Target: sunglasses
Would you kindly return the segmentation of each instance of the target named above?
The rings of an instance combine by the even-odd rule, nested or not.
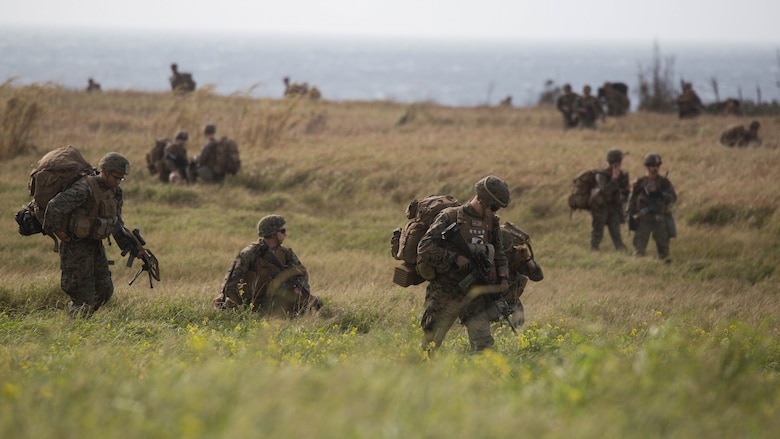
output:
[[[119,182],[125,181],[125,177],[121,176],[116,176],[118,175],[111,173],[113,174],[109,174],[112,178]]]
[[[286,228],[281,228],[283,229],[279,229],[278,232],[284,234],[286,234]]]

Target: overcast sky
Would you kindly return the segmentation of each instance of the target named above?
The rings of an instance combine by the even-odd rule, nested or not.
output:
[[[542,40],[604,42],[756,42],[780,45],[780,0],[772,0],[515,0],[218,0],[0,0],[0,26],[103,28],[112,29],[151,29],[253,32],[320,35]]]

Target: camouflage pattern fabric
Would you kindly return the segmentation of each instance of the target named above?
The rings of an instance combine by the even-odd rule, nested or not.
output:
[[[203,146],[199,154],[195,159],[193,164],[194,172],[189,174],[191,183],[193,182],[198,178],[208,182],[219,182],[223,181],[225,177],[225,173],[218,173],[214,172],[214,165],[217,159],[216,155],[217,153],[218,141],[212,137]]]
[[[583,128],[596,129],[596,122],[599,118],[603,118],[604,114],[601,104],[598,99],[598,98],[592,95],[579,96],[575,105],[578,121],[578,127]]]
[[[70,297],[75,308],[83,308],[87,314],[95,311],[113,296],[113,286],[104,247],[101,240],[89,239],[73,240],[60,243],[59,249],[61,274],[61,287]],[[89,212],[96,201],[89,184],[85,179],[81,179],[52,199],[47,205],[44,224],[44,232],[51,235],[56,231],[67,231],[70,214],[81,206]],[[124,227],[121,217],[123,196],[121,188],[117,187],[113,192],[117,203],[117,227]],[[128,239],[119,233],[114,233],[113,236],[117,244],[123,249],[129,246]],[[98,178],[99,188],[107,191],[111,190]]]
[[[630,101],[626,94],[614,88],[611,83],[605,83],[604,87],[599,89],[599,96],[603,101],[607,108],[607,115],[610,116],[617,117],[625,115],[628,111],[630,107]]]
[[[181,177],[186,178],[187,174],[188,160],[186,146],[175,141],[171,143],[168,143],[164,149],[163,158],[164,171],[160,171],[160,180],[167,183],[169,180],[169,174],[176,171]]]
[[[598,188],[598,195],[592,199],[591,208],[592,223],[591,240],[591,250],[598,250],[604,234],[604,227],[607,226],[612,242],[617,250],[627,250],[623,242],[620,230],[621,224],[625,223],[624,206],[627,200],[629,192],[629,174],[622,170],[618,178],[612,178],[610,166],[596,173],[596,181]]]
[[[669,223],[671,219],[671,208],[676,202],[677,198],[675,190],[671,182],[666,178],[660,175],[653,178],[644,175],[634,183],[629,204],[629,214],[636,217],[638,221],[638,228],[634,236],[633,243],[635,255],[644,256],[649,239],[651,235],[656,244],[659,259],[667,259],[670,254],[670,237]]]
[[[171,65],[172,75],[169,79],[171,85],[172,91],[184,91],[188,92],[196,90],[196,84],[193,78],[191,73],[181,72],[178,71],[178,67],[175,63]]]
[[[505,252],[508,259],[509,275],[508,279],[510,287],[508,291],[503,293],[500,300],[505,300],[509,308],[515,310],[512,315],[513,324],[520,327],[524,322],[524,310],[520,299],[529,280],[536,282],[543,280],[544,276],[541,266],[534,260],[536,267],[532,269],[528,267],[528,262],[523,259],[520,252],[516,246]],[[496,315],[492,321],[499,321]]]
[[[455,320],[465,312],[461,321],[467,328],[471,347],[474,352],[493,346],[493,339],[490,333],[490,321],[486,313],[478,312],[485,309],[486,301],[479,295],[470,295],[457,284],[469,274],[471,270],[459,270],[455,262],[459,254],[454,248],[442,242],[441,235],[444,230],[457,219],[463,228],[486,228],[484,242],[494,245],[495,250],[494,263],[497,276],[508,277],[508,262],[502,248],[501,236],[498,225],[499,218],[495,215],[486,220],[480,217],[468,203],[460,207],[447,209],[438,215],[418,245],[418,256],[434,267],[438,275],[428,285],[421,324],[423,331],[422,348],[427,349],[439,347]],[[493,222],[490,226],[482,223]],[[478,308],[467,308],[471,306]]]
[[[237,307],[242,306],[263,314],[290,317],[298,315],[310,308],[318,308],[321,303],[320,299],[313,295],[308,300],[296,294],[288,285],[281,281],[287,276],[301,276],[303,285],[308,289],[308,273],[292,249],[282,246],[267,251],[272,251],[282,265],[291,267],[283,272],[277,267],[263,257],[260,240],[244,248],[238,255],[223,282],[222,290],[225,294],[227,307]]]
[[[720,141],[721,144],[728,147],[746,147],[754,143],[758,146],[760,146],[762,142],[758,135],[758,129],[747,129],[742,126],[736,126],[726,130],[721,134]]]
[[[702,101],[690,85],[687,85],[683,93],[677,98],[678,111],[678,115],[680,119],[697,117],[701,114],[703,107]]]
[[[576,93],[569,91],[571,92],[563,92],[556,100],[556,107],[563,117],[563,125],[564,129],[576,127],[578,123],[577,115],[575,112],[575,106],[579,97]]]

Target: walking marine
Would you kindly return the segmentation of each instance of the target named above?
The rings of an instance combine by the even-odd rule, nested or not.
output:
[[[130,163],[124,156],[111,151],[99,161],[100,174],[85,176],[50,200],[46,208],[43,226],[44,233],[56,236],[60,241],[59,249],[61,274],[61,287],[71,298],[69,312],[75,316],[88,316],[110,300],[114,290],[108,262],[102,240],[113,236],[116,243],[124,250],[132,247],[122,220],[123,195],[120,184],[130,172]],[[145,255],[140,251],[133,256],[141,258]]]
[[[509,205],[510,199],[509,186],[502,180],[492,175],[479,180],[475,186],[475,196],[467,203],[458,207],[447,208],[436,217],[418,244],[418,260],[435,268],[436,275],[427,287],[421,324],[423,331],[422,348],[429,352],[440,346],[450,328],[458,318],[466,326],[472,352],[476,352],[493,346],[494,341],[490,331],[490,319],[485,311],[487,307],[486,294],[507,292],[509,288],[507,259],[504,253],[499,226],[499,218],[494,212]],[[459,243],[465,241],[467,253]]]

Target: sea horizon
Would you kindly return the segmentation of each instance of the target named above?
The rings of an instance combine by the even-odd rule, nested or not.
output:
[[[494,105],[509,95],[516,106],[535,105],[549,80],[554,88],[568,82],[578,92],[586,84],[595,89],[607,81],[628,83],[633,107],[638,102],[639,72],[648,70],[654,63],[656,49],[663,65],[671,64],[674,82],[690,81],[705,102],[716,101],[713,84],[717,82],[719,99],[740,98],[765,102],[780,99],[780,55],[772,43],[667,43],[652,41],[645,43],[627,41],[618,43],[500,40],[462,40],[427,38],[288,35],[239,32],[235,34],[122,30],[13,28],[0,30],[0,81],[17,84],[52,83],[71,89],[84,89],[90,76],[106,90],[169,91],[170,63],[177,63],[181,71],[192,73],[199,87],[209,86],[218,95],[244,94],[254,97],[281,97],[283,93],[282,77],[318,87],[326,100],[415,102],[426,101],[455,106]]]

